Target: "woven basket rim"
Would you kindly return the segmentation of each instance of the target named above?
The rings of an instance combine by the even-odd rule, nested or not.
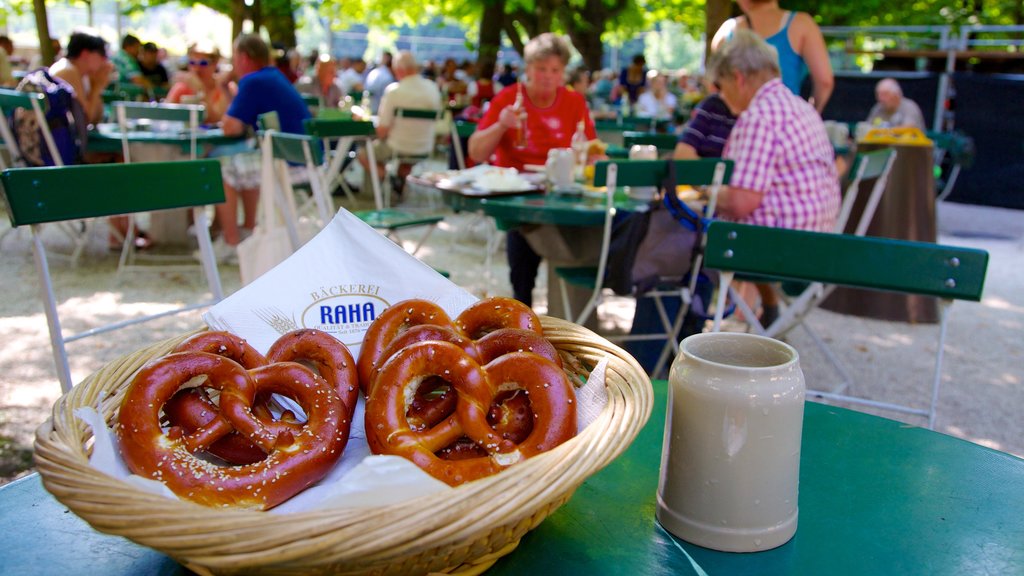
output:
[[[577,486],[624,451],[648,419],[653,400],[650,378],[629,354],[589,330],[563,320],[541,316],[545,334],[556,347],[592,367],[605,355],[609,360],[606,382],[608,402],[598,418],[571,440],[553,450],[524,461],[496,475],[457,487],[445,501],[429,496],[387,506],[334,508],[285,514],[233,509],[216,509],[147,493],[97,471],[87,463],[92,431],[72,413],[84,405],[98,408],[107,423],[135,372],[146,362],[166,353],[190,334],[174,337],[112,361],[56,401],[50,419],[37,429],[35,445],[37,466],[46,490],[99,531],[120,535],[160,551],[203,573],[281,573],[298,571],[332,573],[390,572],[401,573],[434,571],[452,567],[506,548],[570,497]]]

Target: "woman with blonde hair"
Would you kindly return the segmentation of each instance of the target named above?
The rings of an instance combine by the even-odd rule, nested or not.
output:
[[[179,77],[169,91],[165,101],[169,103],[203,103],[206,109],[204,123],[211,124],[219,122],[231,102],[231,95],[222,79],[217,76],[217,68],[220,58],[219,50],[212,43],[200,42],[190,46],[188,53],[188,71]]]
[[[718,30],[712,41],[712,51],[717,50],[724,41],[732,37],[735,30],[750,29],[776,49],[783,84],[798,96],[804,79],[810,73],[813,85],[810,100],[819,114],[823,111],[834,87],[834,78],[823,36],[818,26],[808,13],[782,10],[777,0],[736,0],[744,15],[726,21]]]

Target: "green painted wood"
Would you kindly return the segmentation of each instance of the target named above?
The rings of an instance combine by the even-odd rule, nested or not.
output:
[[[319,138],[362,137],[375,136],[375,127],[371,121],[366,121],[346,119],[324,118],[313,118],[304,120],[305,131],[310,135]]]
[[[485,213],[495,219],[498,226],[504,230],[523,224],[550,224],[564,226],[595,227],[603,227],[605,216],[605,197],[546,194],[542,195],[514,196],[482,199],[481,206]],[[614,205],[618,210],[633,211],[645,209],[647,202],[616,195]]]
[[[86,148],[91,152],[122,152],[121,130],[116,123],[105,123],[95,127],[95,129],[90,131]],[[135,130],[128,133],[128,139],[131,143],[154,144],[173,144],[181,146],[183,152],[188,153],[190,148],[191,136],[189,131],[160,132]],[[236,143],[245,138],[240,136],[227,136],[219,129],[200,129],[196,135],[197,144],[211,146]]]
[[[403,108],[396,108],[394,114],[396,118],[418,119],[425,120],[436,120],[439,114],[439,110],[425,109]]]
[[[805,405],[799,490],[799,525],[793,540],[775,550],[743,554],[719,552],[686,543],[667,534],[654,520],[667,397],[666,381],[654,381],[655,401],[651,419],[625,453],[583,484],[569,502],[522,539],[518,548],[487,571],[488,576],[508,576],[528,574],[675,576],[696,574],[684,551],[710,576],[817,575],[847,576],[880,575],[961,576],[967,574],[1020,574],[1024,559],[1024,460],[949,436],[875,416],[811,402]]]
[[[627,450],[581,485],[567,503],[522,538],[519,547],[488,570],[488,576],[509,576],[558,574],[592,576],[688,576],[696,573],[686,554],[711,576],[815,575],[860,576],[867,574],[913,576],[956,576],[979,574],[1020,574],[1024,557],[1024,460],[949,436],[883,418],[811,402],[805,404],[799,491],[799,526],[793,540],[774,550],[747,554],[723,553],[695,546],[670,536],[655,523],[654,513],[667,400],[667,382],[655,380],[653,415]],[[0,529],[7,537],[0,553],[0,564],[11,574],[47,572],[80,576],[163,575],[187,573],[169,557],[123,538],[99,533],[46,493],[37,474],[0,487]],[[40,542],[54,542],[55,534],[61,537],[59,546],[41,546]]]
[[[12,89],[0,88],[0,108],[6,114],[10,114],[17,108],[32,109],[32,101],[35,100],[40,104],[42,110],[46,111],[48,104],[45,94],[24,92]]]
[[[455,124],[456,132],[459,137],[466,138],[470,137],[476,130],[477,124],[473,122],[461,121],[456,121]]]
[[[114,101],[112,107],[117,115],[117,109],[123,109],[126,119],[144,119],[170,121],[189,123],[191,119],[192,110],[197,107],[192,105]],[[198,107],[198,120],[202,121],[204,109],[203,105]]]
[[[393,209],[379,210],[358,211],[352,212],[362,221],[375,228],[390,230],[399,230],[405,228],[436,224],[443,220],[443,216],[435,215],[422,215]]]
[[[674,150],[678,139],[675,134],[665,133],[633,132],[623,132],[623,145],[627,150],[634,145],[654,145],[661,151],[670,151]]]
[[[314,107],[319,107],[321,103],[319,97],[315,95],[305,94],[301,94],[302,99],[307,106]]]
[[[315,166],[323,163],[321,146],[319,140],[308,135],[273,132],[271,135],[272,151],[274,158],[297,164],[306,164],[306,158],[304,148],[308,145]]]
[[[988,253],[981,250],[910,241],[755,226],[716,221],[708,226],[704,265],[709,268],[780,279],[811,281],[848,286],[935,296],[943,298],[980,301],[988,263]]]
[[[86,165],[38,168],[18,168],[5,170],[0,176],[7,202],[12,226],[16,226],[117,215],[220,203],[225,201],[219,161],[214,160],[126,164]]]
[[[599,132],[647,131],[665,130],[672,122],[666,119],[657,119],[632,116],[627,117],[618,119],[601,119],[595,121],[595,129]]]
[[[271,111],[259,115],[257,118],[257,125],[260,130],[275,130],[280,131],[281,128],[279,116],[277,111]]]
[[[896,153],[892,148],[884,148],[874,151],[868,152],[864,152],[857,154],[853,164],[848,172],[851,175],[856,175],[862,164],[866,164],[865,172],[862,176],[862,180],[869,180],[877,178],[881,176],[890,156]]]
[[[594,185],[599,187],[607,184],[607,166],[614,162],[618,167],[617,186],[659,186],[667,175],[668,160],[612,160],[598,162],[595,166]],[[725,163],[726,167],[722,183],[728,183],[734,166],[732,161],[715,158],[692,160],[675,160],[676,180],[677,185],[704,186],[713,183],[715,167],[720,163]]]

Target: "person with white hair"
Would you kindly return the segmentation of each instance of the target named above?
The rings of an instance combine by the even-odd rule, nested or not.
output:
[[[378,174],[384,174],[384,164],[396,154],[411,155],[421,155],[428,154],[434,146],[435,131],[431,129],[424,129],[424,124],[429,124],[428,120],[420,120],[395,123],[395,112],[398,108],[437,110],[441,109],[441,94],[437,84],[423,77],[419,72],[419,67],[411,51],[400,51],[392,62],[392,70],[396,81],[386,87],[379,103],[376,133],[379,139],[374,148],[375,156],[378,166]],[[367,171],[367,178],[369,178],[369,160],[365,150],[360,152],[359,161]],[[404,174],[399,172],[399,181],[404,182]]]
[[[712,55],[708,63],[708,76],[729,108],[738,118],[727,140],[723,158],[734,160],[734,170],[729,185],[721,192],[718,203],[718,214],[731,220],[755,225],[817,231],[832,231],[839,211],[840,190],[833,149],[820,116],[812,105],[794,94],[781,82],[776,50],[750,30],[737,30],[731,39]],[[763,303],[762,324],[769,325],[779,313],[773,290],[759,286]]]
[[[872,108],[867,119],[868,123],[876,127],[912,127],[925,130],[925,123],[922,112],[917,104],[903,95],[901,87],[895,79],[886,78],[878,82],[875,89],[877,103]]]
[[[647,72],[647,80],[648,88],[641,93],[637,100],[635,114],[639,117],[662,119],[672,119],[677,105],[677,99],[675,95],[668,91],[666,76],[655,69]]]

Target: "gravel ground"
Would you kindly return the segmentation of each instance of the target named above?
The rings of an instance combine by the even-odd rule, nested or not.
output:
[[[1024,222],[1018,211],[943,203],[939,207],[940,242],[989,250],[991,260],[982,303],[957,303],[951,310],[936,430],[1024,457],[1024,420],[1018,416],[1024,404]],[[28,472],[34,429],[47,418],[59,392],[43,312],[36,292],[37,282],[27,230],[11,230],[5,219],[0,226],[0,298],[0,331],[7,343],[0,352],[0,485]],[[77,267],[55,256],[50,263],[66,333],[77,332],[95,324],[166,309],[178,303],[196,301],[209,295],[198,272],[116,274],[117,257],[106,250],[106,228],[97,225],[88,250]],[[937,336],[937,327],[861,319],[820,310],[813,312],[809,321],[846,363],[856,379],[851,391],[865,397],[923,405],[927,400]],[[489,276],[482,265],[488,223],[469,215],[450,215],[430,239],[421,256],[430,265],[450,271],[452,280],[479,295],[509,295],[504,250],[497,251]],[[142,346],[200,326],[200,313],[192,312],[129,328],[104,337],[87,339],[69,345],[72,374],[76,383],[108,361]],[[837,376],[801,330],[787,337],[800,352],[808,386],[826,390]],[[628,326],[629,306],[608,307],[605,322],[613,326]],[[238,267],[223,266],[221,273],[227,294],[239,289]],[[46,232],[47,245],[57,251],[66,240],[52,228]],[[536,296],[538,313],[546,309],[543,274]],[[882,413],[914,425],[922,425],[923,418]]]

